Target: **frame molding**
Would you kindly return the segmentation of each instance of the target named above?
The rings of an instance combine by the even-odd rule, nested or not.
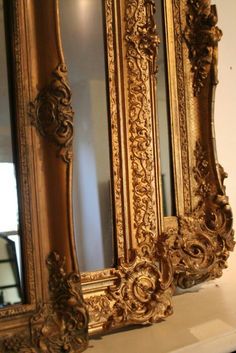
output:
[[[7,13],[10,36],[10,45],[12,61],[11,65],[14,96],[13,103],[14,121],[17,143],[17,178],[19,182],[19,201],[22,241],[22,257],[24,261],[24,273],[25,303],[0,308],[0,351],[4,353],[16,353],[67,352],[82,351],[87,347],[88,337],[88,315],[82,295],[81,280],[75,255],[71,202],[71,144],[73,132],[73,114],[70,102],[71,93],[67,84],[66,71],[60,43],[57,2],[50,0],[36,1],[14,0],[10,2],[5,2]],[[53,54],[49,57],[45,55],[45,50]],[[39,129],[39,134],[32,123]],[[63,254],[62,258],[57,254]]]
[[[67,74],[61,41],[58,0],[13,0],[11,37],[14,72],[14,81],[20,205],[22,225],[26,296],[26,304],[11,306],[0,310],[0,350],[4,353],[75,352],[87,348],[88,332],[94,334],[132,324],[144,324],[156,322],[172,313],[172,296],[176,285],[186,288],[208,279],[219,277],[234,246],[232,226],[232,215],[223,183],[226,174],[217,160],[213,127],[214,94],[217,81],[217,45],[222,33],[216,25],[217,19],[216,9],[206,0],[164,0],[171,118],[171,132],[175,179],[177,215],[172,217],[163,217],[158,127],[155,98],[159,36],[154,20],[155,4],[154,0],[104,0],[108,73],[109,113],[111,136],[112,173],[117,262],[115,267],[98,271],[79,274],[74,240],[71,201],[73,116],[71,104],[71,92],[67,80]],[[199,46],[198,37],[203,40]]]
[[[139,0],[140,1],[125,0],[118,3],[113,0],[106,0],[105,4],[107,43],[108,76],[110,99],[111,139],[112,153],[114,202],[118,265],[114,268],[88,273],[82,273],[82,287],[90,318],[89,329],[91,334],[121,327],[130,324],[144,324],[158,321],[172,313],[171,297],[173,293],[173,273],[172,266],[161,236],[161,201],[157,198],[160,188],[158,177],[159,166],[154,163],[155,149],[153,133],[155,125],[151,103],[153,96],[152,83],[156,69],[156,51],[159,41],[154,22],[153,14],[155,10],[153,1]]]
[[[118,264],[115,268],[82,274],[82,286],[85,300],[90,316],[89,329],[90,335],[129,324],[154,322],[169,315],[172,311],[171,297],[176,285],[186,288],[204,281],[221,276],[230,252],[234,247],[232,224],[232,214],[225,192],[223,180],[226,175],[217,161],[213,127],[214,92],[217,82],[217,44],[221,36],[221,32],[216,25],[217,21],[216,9],[210,5],[210,1],[200,0],[164,0],[167,46],[167,53],[173,153],[177,215],[172,217],[162,217],[162,196],[160,176],[159,145],[159,138],[157,130],[155,94],[156,86],[156,60],[159,38],[154,20],[155,2],[151,0],[122,0],[119,5],[114,0],[107,0],[105,4],[109,81],[114,201]]]
[[[223,181],[227,175],[218,162],[215,144],[214,121],[214,99],[216,86],[218,82],[217,74],[218,42],[223,34],[217,26],[217,14],[215,6],[211,5],[209,1],[199,0],[195,1],[189,0],[184,1],[174,0],[175,10],[178,10],[180,21],[175,19],[174,23],[177,48],[177,67],[183,66],[182,74],[178,75],[183,103],[180,105],[185,129],[181,129],[182,149],[182,170],[184,183],[183,190],[188,186],[188,190],[184,191],[189,199],[188,206],[183,214],[179,214],[177,218],[177,227],[166,227],[165,231],[170,251],[171,261],[175,269],[175,278],[177,285],[183,288],[187,288],[207,280],[222,276],[222,270],[227,267],[227,259],[235,244],[233,239],[234,233],[232,229],[232,212],[225,191]],[[184,81],[189,83],[183,86]]]

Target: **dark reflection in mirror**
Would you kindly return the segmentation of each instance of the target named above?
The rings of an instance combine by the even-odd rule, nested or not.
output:
[[[157,25],[157,31],[161,41],[159,46],[158,55],[157,89],[156,99],[157,113],[158,124],[159,128],[160,150],[161,168],[163,203],[163,212],[164,216],[171,216],[175,215],[175,202],[173,182],[173,165],[171,145],[170,120],[168,85],[167,64],[165,40],[164,21],[163,0],[155,0],[156,10],[155,17],[155,21]]]
[[[112,241],[113,235],[111,190],[110,161],[107,107],[106,67],[104,45],[104,34],[103,11],[104,1],[98,0],[60,0],[60,15],[62,44],[68,69],[69,82],[72,93],[72,105],[75,112],[74,120],[73,173],[73,208],[75,232],[78,258],[81,271],[90,271],[113,266],[113,250]]]
[[[0,308],[12,304],[22,302],[21,287],[22,280],[21,257],[21,252],[18,217],[18,205],[14,162],[13,157],[11,131],[11,126],[8,84],[6,47],[5,38],[5,28],[4,19],[3,0],[0,0]]]

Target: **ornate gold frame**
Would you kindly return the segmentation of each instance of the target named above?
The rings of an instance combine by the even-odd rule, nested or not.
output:
[[[112,163],[113,196],[117,257],[117,265],[113,268],[79,275],[74,242],[71,202],[71,184],[73,121],[73,114],[71,106],[71,92],[67,82],[67,73],[61,45],[58,4],[55,0],[11,0],[11,37],[14,79],[19,181],[25,277],[26,303],[0,310],[0,350],[4,353],[66,352],[81,351],[87,347],[87,328],[91,334],[131,324],[156,322],[172,313],[171,299],[176,284],[185,288],[202,281],[220,276],[233,247],[232,216],[223,184],[225,175],[216,158],[213,124],[214,93],[217,82],[217,43],[222,34],[216,25],[217,17],[215,9],[207,0],[164,0],[171,125],[175,192],[177,215],[172,217],[163,217],[158,128],[155,103],[156,85],[156,61],[159,39],[154,20],[154,0],[104,0],[106,32]]]
[[[174,40],[176,44],[176,62],[178,97],[179,125],[179,131],[177,135],[180,140],[181,148],[174,153],[181,161],[181,168],[178,172],[182,177],[183,208],[177,213],[177,227],[172,227],[166,221],[165,232],[170,251],[171,261],[175,269],[175,280],[180,287],[186,288],[208,279],[212,279],[222,275],[222,270],[227,266],[226,261],[234,246],[232,223],[232,212],[228,202],[223,183],[224,179],[227,175],[218,162],[216,153],[214,127],[214,109],[215,89],[218,82],[217,72],[218,42],[223,34],[217,26],[217,16],[216,7],[208,1],[200,0],[194,1],[188,0],[186,1],[173,1],[174,27]]]
[[[115,220],[118,265],[114,268],[88,273],[82,273],[82,286],[84,297],[90,315],[89,332],[92,334],[129,324],[154,322],[172,313],[171,295],[176,284],[184,288],[221,275],[229,253],[234,247],[232,224],[232,215],[223,184],[225,174],[217,161],[215,148],[213,118],[214,93],[217,82],[217,44],[221,36],[221,32],[216,25],[217,17],[215,7],[210,5],[210,1],[198,0],[165,0],[164,5],[168,71],[175,193],[177,215],[172,217],[163,217],[160,173],[158,124],[155,111],[156,69],[156,55],[159,39],[154,20],[155,3],[151,0],[104,0],[106,22],[110,109]]]
[[[12,61],[11,70],[14,94],[13,108],[17,143],[17,170],[19,186],[19,199],[22,242],[22,256],[24,260],[24,276],[25,302],[20,305],[13,305],[0,309],[0,352],[5,353],[67,352],[82,351],[87,347],[87,328],[88,318],[81,291],[81,281],[74,252],[74,241],[71,208],[71,144],[73,131],[72,112],[70,101],[71,95],[66,78],[66,69],[61,49],[56,2],[51,0],[36,1],[14,0],[5,2],[5,8],[7,12],[8,28]]]

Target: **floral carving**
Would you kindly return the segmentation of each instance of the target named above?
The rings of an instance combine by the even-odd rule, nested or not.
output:
[[[156,232],[156,220],[154,184],[154,164],[153,157],[152,132],[151,111],[149,78],[150,68],[148,64],[153,58],[154,52],[154,48],[158,40],[154,40],[152,35],[148,37],[148,33],[155,31],[155,27],[149,28],[152,22],[153,10],[153,2],[144,0],[134,1],[126,0],[126,30],[128,79],[129,124],[130,157],[132,168],[132,182],[133,188],[134,226],[138,243],[142,243],[147,237],[152,238]],[[142,44],[146,42],[145,46]]]
[[[218,56],[217,47],[222,35],[221,30],[216,26],[217,22],[217,14],[215,5],[210,5],[210,0],[188,0],[188,11],[186,20],[187,22],[187,27],[184,34],[185,39],[189,49],[189,58],[192,65],[192,69],[194,77],[193,80],[194,96],[198,95],[204,85],[204,83],[210,73],[212,74],[211,78],[214,85],[218,84],[217,63]]]
[[[175,259],[175,265],[177,282],[179,286],[185,288],[201,282],[207,279],[213,279],[222,275],[222,271],[226,266],[226,261],[229,255],[229,251],[233,250],[235,243],[233,238],[234,234],[232,227],[232,212],[223,188],[219,192],[211,179],[210,168],[206,152],[201,143],[197,140],[195,152],[196,164],[194,168],[194,176],[197,184],[196,191],[196,195],[199,199],[198,203],[194,211],[189,215],[183,217],[179,217],[179,231],[173,235],[168,237],[168,243],[170,247],[171,257]],[[225,176],[223,168],[218,166],[221,177],[221,184]]]
[[[173,293],[173,289],[172,284],[173,276],[169,259],[165,250],[160,244],[156,244],[157,254],[150,253],[145,257],[141,254],[137,254],[132,262],[128,264],[123,263],[119,272],[120,280],[117,285],[109,288],[108,296],[113,303],[113,312],[108,319],[106,324],[109,328],[118,326],[123,323],[152,323],[171,314],[172,310],[171,297]]]
[[[147,323],[155,322],[171,314],[172,310],[171,298],[173,294],[173,285],[172,287],[173,274],[171,270],[171,266],[167,252],[161,244],[153,243],[149,249],[147,244],[143,244],[143,249],[135,254],[134,259],[128,264],[123,261],[114,274],[117,278],[114,284],[108,288],[105,295],[90,296],[85,299],[91,321],[94,327],[98,323],[103,326],[104,330],[115,328],[128,324]],[[144,252],[146,255],[144,258]]]
[[[0,344],[2,353],[66,353],[81,352],[87,347],[88,333],[88,316],[82,296],[79,274],[75,273],[66,274],[64,270],[64,260],[61,260],[58,254],[52,252],[47,259],[47,263],[49,271],[49,285],[51,296],[49,303],[45,303],[40,305],[36,314],[30,320],[30,338],[23,333],[13,336],[6,337]]]
[[[154,151],[152,131],[152,119],[150,73],[154,73],[156,69],[156,51],[159,40],[156,34],[156,29],[153,18],[154,10],[154,1],[144,0],[125,0],[125,39],[124,62],[127,86],[126,96],[127,104],[127,117],[123,122],[128,133],[126,138],[129,170],[128,180],[130,187],[131,217],[128,221],[131,229],[130,241],[127,258],[122,253],[124,242],[118,240],[119,255],[118,260],[118,266],[110,271],[110,282],[104,278],[104,271],[99,271],[100,279],[103,283],[103,291],[98,292],[86,293],[85,299],[91,320],[90,325],[91,330],[105,330],[120,327],[128,324],[149,323],[156,321],[171,314],[172,310],[171,297],[173,293],[172,281],[173,277],[172,267],[167,253],[161,240],[157,239],[157,226],[155,180]],[[117,133],[116,126],[116,113],[113,117],[112,134]],[[119,177],[121,173],[117,163],[115,167]],[[124,233],[119,235],[128,243],[128,234],[124,239]],[[114,52],[114,48],[108,47],[108,53]],[[109,78],[114,84],[115,78],[110,74]],[[110,66],[113,57],[109,54]],[[89,274],[86,280],[94,277]],[[111,16],[111,12],[107,12],[107,16]],[[110,81],[109,86],[114,88]],[[121,206],[121,215],[124,211]],[[97,273],[95,279],[99,280]],[[112,105],[114,97],[113,93],[112,98]],[[105,283],[108,283],[104,290]]]
[[[185,212],[190,212],[191,206],[190,189],[190,185],[189,154],[188,145],[187,122],[186,99],[185,91],[186,83],[184,77],[184,72],[183,63],[184,63],[182,43],[182,30],[180,24],[181,6],[181,2],[178,0],[173,0],[173,15],[175,36],[174,38],[175,42],[176,62],[177,83],[178,97],[178,103],[179,123],[180,129],[181,151],[181,158],[183,174],[183,184],[184,208]]]
[[[122,208],[123,203],[124,203],[122,195],[122,164],[120,147],[121,139],[119,131],[118,101],[117,92],[117,80],[116,59],[114,49],[114,35],[113,6],[113,0],[106,0],[106,7],[107,45],[108,63],[109,91],[110,106],[111,128],[112,132],[111,134],[112,144],[111,148],[112,152],[113,168],[113,172],[114,198],[116,207],[114,216],[115,216],[116,233],[117,245],[117,249],[118,257],[123,256],[124,252],[124,224]]]
[[[0,344],[1,352],[4,353],[38,353],[38,351],[31,347],[30,341],[28,337],[25,336],[23,332],[22,332],[16,336],[5,338]]]
[[[41,91],[39,93],[35,100],[30,105],[30,115],[32,119],[32,123],[36,126],[41,135],[45,137],[58,146],[58,155],[66,162],[70,162],[72,157],[72,148],[73,126],[73,113],[71,105],[71,92],[67,82],[67,70],[64,63],[59,65],[53,72],[50,84]]]
[[[142,1],[138,1],[134,2],[127,1],[127,9],[126,13],[130,25],[127,26],[126,39],[133,47],[136,58],[146,58],[151,64],[151,72],[154,73],[156,72],[156,63],[157,49],[160,42],[160,39],[157,34],[156,26],[154,18],[155,8],[155,1],[151,0],[146,0]]]

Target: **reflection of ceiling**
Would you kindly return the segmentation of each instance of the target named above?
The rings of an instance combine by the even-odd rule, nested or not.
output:
[[[66,54],[66,61],[68,57],[69,59],[70,80],[72,84],[73,78],[78,80],[78,75],[80,80],[84,79],[89,80],[90,78],[99,80],[100,79],[104,80],[104,72],[99,69],[104,65],[104,26],[102,22],[102,0],[60,0],[60,17],[62,32],[62,43],[64,51]],[[69,58],[77,58],[72,60]]]

